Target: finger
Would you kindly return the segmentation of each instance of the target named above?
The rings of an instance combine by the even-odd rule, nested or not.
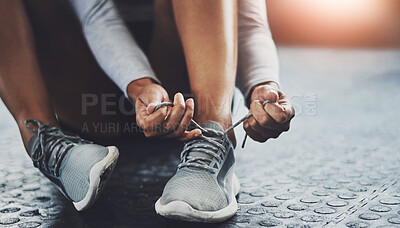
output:
[[[290,130],[289,129],[289,122],[281,124],[278,124],[276,128],[266,128],[260,125],[259,124],[253,117],[252,117],[248,119],[249,124],[251,129],[258,133],[266,138],[275,138],[279,136],[282,132]]]
[[[147,128],[147,124],[146,119],[148,116],[146,112],[146,110],[142,111],[136,113],[136,122],[139,127],[144,130]]]
[[[278,101],[279,105],[281,105],[285,111],[286,109],[287,111],[289,116],[288,121],[290,121],[295,115],[295,110],[289,99],[285,97],[285,98]]]
[[[137,98],[140,99],[141,103],[147,104],[146,107],[147,108],[146,110],[148,115],[152,114],[156,106],[161,103],[168,100],[168,95],[164,89],[159,90],[155,89],[156,90],[149,91],[145,96]]]
[[[172,108],[168,105],[161,106],[160,108],[156,110],[157,106],[161,104],[162,103],[164,102],[160,102],[158,103],[150,103],[146,108],[146,113],[147,115],[151,115],[153,113],[157,112],[159,110],[167,110],[167,116],[168,114],[171,109]]]
[[[268,139],[266,140],[273,138],[275,139],[279,137],[282,133],[282,131],[267,130],[269,131],[267,132],[266,132],[262,135],[266,138]]]
[[[259,142],[264,142],[271,138],[275,138],[279,137],[282,132],[283,131],[278,131],[271,129],[265,129],[261,132],[262,131],[256,131],[254,127],[253,129],[250,125],[251,125],[250,121],[248,126],[244,126],[248,129],[246,131],[250,137]]]
[[[146,113],[149,115],[153,113],[157,105],[161,103],[162,102],[152,102],[154,103],[150,103],[146,108]]]
[[[143,119],[148,116],[147,111],[147,106],[139,97],[135,103],[135,107],[137,118],[139,118]]]
[[[178,129],[177,129],[164,137],[169,138],[178,138],[178,140],[185,141],[198,137],[203,134],[202,133],[200,129],[195,129],[191,131],[187,131],[187,129],[193,117],[194,111],[194,103],[193,99],[188,99],[186,102],[186,111],[179,125]]]
[[[252,100],[259,100],[263,101],[267,100],[274,101],[278,101],[279,97],[279,92],[275,89],[270,87],[264,86],[256,90],[255,91],[253,95],[252,93]]]
[[[148,106],[144,105],[146,104],[142,104],[139,102],[137,102],[136,107],[136,117],[138,121],[137,121],[140,126],[144,121],[145,123],[146,118],[148,118],[151,114],[152,116],[152,118],[157,118],[157,116],[161,114],[165,116],[167,114],[166,110],[168,109],[162,109],[164,110],[160,111],[162,113],[158,113],[154,115],[152,115],[153,113],[148,114],[147,109],[148,111]]]
[[[167,116],[169,116],[172,110],[172,107],[171,106],[167,106]],[[165,101],[171,103],[173,102],[171,100],[167,100],[169,101]]]
[[[138,124],[141,128],[145,130],[149,128],[148,124],[155,120],[159,125],[163,120],[164,120],[167,115],[168,108],[162,108],[161,111],[153,114],[153,112],[156,106],[161,103],[164,98],[163,94],[161,92],[157,92],[157,93],[154,92],[142,97],[138,97],[138,98],[135,105],[136,111],[136,119]],[[146,101],[151,101],[153,102],[148,105],[147,105]]]
[[[260,101],[256,100],[252,102],[250,106],[250,111],[253,115],[254,118],[253,119],[257,121],[257,123],[265,128],[274,129],[278,129],[279,127],[275,120],[266,112]],[[270,104],[271,103],[267,103],[266,105]]]
[[[256,141],[260,142],[264,142],[268,139],[266,138],[262,135],[256,132],[251,128],[249,123],[248,120],[245,120],[243,123],[243,127],[246,132],[250,138],[251,138]]]
[[[268,88],[265,89],[266,91],[260,95],[262,101],[268,100],[273,101],[278,101],[279,98],[278,91],[272,88],[270,88],[266,89]]]
[[[167,109],[163,108],[158,111],[144,118],[145,119],[141,122],[143,130],[151,132],[152,131],[156,131],[161,132],[163,128],[162,125],[167,116]]]
[[[180,122],[178,127],[175,131],[174,134],[177,136],[179,136],[185,132],[189,126],[194,114],[194,100],[191,98],[186,101],[186,110]],[[198,129],[200,133],[201,135],[201,130]]]
[[[281,103],[283,104],[275,103],[268,103],[264,106],[264,110],[278,123],[284,123],[292,119],[293,118],[294,110],[291,105],[290,103]]]
[[[186,131],[182,134],[181,135],[178,139],[178,140],[183,141],[188,141],[196,138],[202,135],[200,130],[198,129],[197,129],[190,131]]]
[[[195,130],[187,131],[187,130],[183,132],[183,133],[179,135],[175,134],[175,132],[170,133],[162,136],[162,138],[173,138],[177,139],[181,141],[187,141],[198,137],[202,135],[202,133],[200,129],[193,129]]]
[[[178,127],[183,115],[185,114],[186,105],[184,99],[183,95],[181,93],[177,93],[174,97],[174,105],[170,113],[165,121],[164,128],[168,131],[175,131]]]
[[[262,135],[267,131],[270,129],[263,127],[258,123],[254,117],[250,117],[248,120],[249,125],[252,130]]]

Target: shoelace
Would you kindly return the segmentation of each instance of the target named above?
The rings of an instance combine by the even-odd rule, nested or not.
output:
[[[224,135],[225,135],[231,131],[241,123],[247,119],[253,116],[253,114],[251,113],[249,113],[242,118],[226,130],[225,129]],[[205,129],[198,124],[197,122],[192,119],[191,122],[195,127],[199,129],[203,132],[207,132],[212,131],[214,134],[215,132],[220,133],[216,131],[211,129]],[[169,106],[172,107],[174,106],[173,103],[167,102],[163,102],[156,106],[153,112],[153,113],[157,111],[159,109],[165,106]],[[276,101],[269,100],[265,100],[262,105],[264,106],[268,103],[276,103]],[[244,148],[247,137],[247,134],[245,134],[245,137],[242,144],[242,148]],[[144,103],[143,100],[142,102]]]
[[[225,146],[223,145],[227,134],[231,131],[241,123],[247,119],[253,116],[251,112],[242,118],[226,130],[222,132],[211,129],[206,129],[200,126],[197,122],[192,119],[191,122],[194,126],[202,131],[203,135],[187,143],[186,144],[184,149],[181,154],[181,162],[178,166],[178,169],[185,167],[192,167],[201,168],[209,171],[215,173],[219,169],[211,166],[214,157],[217,161],[219,165],[222,162],[223,158],[218,154],[218,150],[221,149],[223,155],[225,156],[227,152]],[[211,158],[189,156],[190,152],[201,152],[211,156]],[[159,109],[165,106],[173,107],[174,105],[169,102],[164,102],[158,105],[157,105],[153,112],[155,112]],[[276,103],[276,101],[267,100],[263,102],[263,107],[268,103]],[[246,133],[242,144],[242,148],[244,148],[247,137]]]
[[[91,142],[84,140],[78,136],[74,135],[68,135],[63,132],[58,128],[43,124],[37,120],[29,119],[25,121],[26,127],[31,131],[36,134],[39,138],[40,145],[32,152],[31,157],[34,164],[37,167],[42,171],[58,177],[60,173],[59,172],[62,161],[68,151],[72,148],[80,143],[91,143]],[[38,129],[35,129],[30,125],[36,125]]]
[[[186,144],[184,149],[181,153],[181,162],[178,166],[178,169],[185,167],[190,167],[201,168],[209,171],[214,174],[218,169],[218,167],[211,167],[211,163],[213,162],[213,159],[216,159],[218,164],[221,164],[223,160],[222,154],[226,155],[227,151],[224,145],[224,135],[222,132],[214,131],[209,137],[204,135],[204,134],[198,138],[195,139],[187,143]],[[204,153],[210,156],[210,158],[206,157],[191,156],[190,153],[199,152]],[[218,153],[221,149],[222,153],[220,156]],[[209,130],[208,134],[211,132]]]

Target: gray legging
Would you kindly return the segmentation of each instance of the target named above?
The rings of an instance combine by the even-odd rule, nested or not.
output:
[[[75,12],[81,23],[85,37],[93,53],[101,67],[126,95],[126,89],[129,83],[140,78],[149,77],[159,82],[152,69],[145,55],[129,32],[113,1],[109,0],[69,0]],[[279,84],[279,67],[276,49],[268,25],[265,0],[238,1],[238,75],[236,84],[245,96],[247,97],[252,87],[263,82],[273,81]],[[135,6],[139,1],[132,1],[131,11],[132,15],[141,15]]]

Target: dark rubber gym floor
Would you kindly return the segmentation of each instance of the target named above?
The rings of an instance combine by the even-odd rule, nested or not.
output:
[[[279,47],[281,66],[282,89],[293,98],[297,115],[293,121],[292,129],[278,139],[259,144],[248,140],[245,149],[236,149],[236,172],[241,182],[241,190],[238,199],[240,209],[234,217],[223,223],[207,226],[216,227],[323,227],[400,227],[400,217],[400,50],[341,50]],[[180,144],[167,141],[152,143],[148,141],[119,144],[121,155],[115,171],[102,196],[90,210],[78,213],[68,201],[35,169],[24,151],[16,125],[4,105],[0,105],[0,226],[13,227],[188,227],[205,225],[172,221],[156,215],[153,205],[161,193],[164,185],[173,174],[179,160]],[[244,115],[245,109],[234,110],[236,120]],[[238,145],[242,142],[243,132],[240,126],[237,131]]]

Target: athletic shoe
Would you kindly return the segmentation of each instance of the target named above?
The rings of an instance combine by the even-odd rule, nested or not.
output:
[[[238,208],[235,196],[239,193],[239,181],[233,171],[235,161],[234,154],[234,150],[231,142],[226,136],[221,126],[217,122],[209,121],[202,124],[201,127],[205,129],[202,136],[186,143],[181,154],[181,161],[175,174],[168,182],[165,187],[161,198],[156,202],[155,207],[156,212],[161,215],[172,219],[210,223],[223,221],[234,215]]]
[[[108,147],[104,147],[82,139],[78,136],[67,133],[58,128],[43,124],[36,120],[25,120],[25,125],[35,134],[30,140],[28,146],[28,152],[33,162],[34,166],[38,168],[68,199],[72,201],[76,209],[80,211],[87,209],[95,202],[104,187],[112,172],[117,161],[119,153],[117,148],[113,146]]]

